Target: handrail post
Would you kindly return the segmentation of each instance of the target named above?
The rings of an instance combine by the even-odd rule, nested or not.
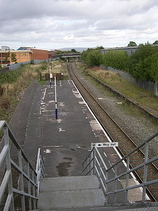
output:
[[[126,184],[125,189],[126,187],[125,192],[126,195],[125,196],[125,202],[128,203],[128,190],[127,189],[129,185],[129,175],[128,171],[129,173],[130,163],[130,158],[128,155],[127,159],[127,163],[126,166],[127,164],[126,169]]]
[[[147,141],[145,144],[145,150],[144,165],[143,180],[144,185],[147,181],[148,167],[149,166],[145,163],[148,161],[148,151],[149,147],[148,149],[149,144]],[[146,186],[143,186],[142,201],[145,202],[146,198]]]
[[[13,192],[13,183],[12,179],[11,164],[10,151],[9,140],[9,134],[7,125],[6,124],[3,128],[4,134],[4,142],[6,146],[9,146],[8,149],[9,147],[8,153],[7,151],[6,162],[6,167],[7,171],[11,172],[10,173],[8,184],[8,192],[11,197],[10,211],[14,211],[14,207]]]
[[[117,178],[116,180],[117,176],[117,171],[118,169],[117,165],[115,165],[114,170],[114,178],[115,176],[114,185],[114,204],[116,204],[116,198],[117,192],[116,194],[117,186]]]
[[[106,206],[108,203],[108,195],[106,194],[108,191],[108,183],[107,185],[108,177],[108,170],[106,168],[106,174],[105,172],[106,179],[105,183],[106,191],[105,195],[106,201]]]
[[[89,163],[91,163],[89,167],[90,169],[89,168],[90,175],[93,175],[94,173],[94,153],[95,149],[91,143],[91,152],[90,157],[89,161],[90,159]]]
[[[32,187],[32,192],[33,196],[36,196],[37,194],[37,189],[36,191],[35,186]],[[32,173],[32,179],[34,183],[36,180],[35,175],[33,170]],[[33,200],[33,208],[36,208],[36,202],[37,201]]]
[[[96,151],[94,146],[93,150],[93,154],[91,160],[93,159],[92,166],[91,170],[92,169],[94,169],[90,172],[93,172],[90,174],[95,175],[95,171],[96,161]]]
[[[15,211],[15,204],[14,193],[15,195],[16,193],[20,200],[21,201],[17,204],[18,208],[20,206],[21,210],[24,211],[27,209],[27,204],[29,208],[29,210],[36,209],[37,209],[37,205],[39,185],[39,178],[44,177],[44,163],[39,149],[39,157],[38,162],[39,168],[38,172],[36,172],[23,151],[21,147],[17,141],[9,127],[5,121],[0,121],[0,130],[3,130],[2,146],[2,150],[0,152],[0,168],[2,165],[2,176],[0,184],[0,201],[4,200],[4,204],[3,209],[5,211]],[[17,155],[16,159],[14,159],[15,155],[10,153],[10,144],[13,144],[13,147],[15,147]],[[15,177],[13,177],[12,172],[13,168],[14,169],[16,173]],[[17,187],[13,187],[13,179],[15,179],[15,183],[17,184]]]
[[[18,153],[18,157],[19,167],[21,170],[21,172],[23,171],[23,167],[22,158],[21,150],[19,150]],[[20,175],[19,177],[20,181],[19,182],[20,190],[23,191],[24,191],[24,179],[22,172]],[[21,203],[22,211],[25,211],[25,196],[23,195],[21,196],[22,200],[21,198]]]
[[[28,192],[29,196],[31,193],[31,183],[32,182],[28,181]],[[29,162],[27,165],[27,174],[30,179],[30,171]],[[29,209],[32,210],[32,207],[31,198],[29,197],[28,201],[29,199]]]

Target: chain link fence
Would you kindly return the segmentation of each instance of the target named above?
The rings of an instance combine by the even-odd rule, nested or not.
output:
[[[114,68],[110,67],[101,66],[103,69],[112,71],[120,74],[122,77],[123,78],[133,84],[148,91],[153,93],[154,95],[155,91],[155,83],[150,81],[146,81],[138,79],[136,79],[131,75],[130,74]]]

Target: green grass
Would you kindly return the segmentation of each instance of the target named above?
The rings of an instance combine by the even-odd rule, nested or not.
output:
[[[119,74],[111,72],[112,71],[107,71],[97,68],[93,68],[87,69],[85,65],[82,63],[77,63],[77,67],[78,71],[82,73],[94,86],[96,86],[99,91],[106,96],[113,97],[117,97],[118,102],[121,102],[121,104],[117,104],[117,108],[118,107],[124,112],[128,115],[135,117],[143,117],[147,118],[151,121],[157,126],[157,120],[152,119],[139,109],[121,98],[117,96],[99,83],[91,77],[90,77],[89,73],[94,75],[100,80],[107,85],[119,92],[123,95],[129,99],[142,106],[146,106],[152,109],[156,112],[158,112],[158,97],[154,96],[155,95],[143,89],[133,85],[127,81],[122,78]]]
[[[46,81],[44,80],[39,80],[38,83],[42,85],[45,85],[46,83]]]
[[[122,78],[121,77],[121,76],[116,73],[110,72],[108,70],[108,73],[103,70],[97,71],[93,70],[89,72],[104,83],[115,89],[117,91],[121,93],[129,99],[130,99],[137,102],[139,105],[146,106],[158,112],[158,97],[154,96],[155,95],[151,93],[130,83]]]

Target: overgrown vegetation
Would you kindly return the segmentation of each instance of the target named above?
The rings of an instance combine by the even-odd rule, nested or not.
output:
[[[86,62],[86,63],[89,67],[98,66],[101,64],[102,64],[102,55],[100,51],[103,47],[101,46],[102,47],[98,47],[94,49],[87,49],[87,50],[82,52],[81,57],[82,60]]]
[[[111,67],[121,70],[127,70],[128,68],[128,62],[129,58],[126,52],[124,51],[118,50],[120,51],[108,51],[106,54],[102,55],[102,65]]]
[[[133,85],[127,81],[122,78],[119,74],[111,71],[105,70],[102,69],[98,67],[88,68],[83,64],[79,63],[77,64],[78,70],[80,70],[83,74],[88,75],[90,75],[89,74],[94,76],[104,83],[108,85],[114,89],[121,93],[128,98],[139,104],[139,105],[146,106],[158,112],[158,98],[149,92],[146,91],[140,88]]]
[[[56,54],[60,54],[69,53],[79,53],[76,49],[73,49],[69,50],[60,50],[56,51]]]
[[[31,81],[38,77],[40,71],[41,72],[42,71],[41,66],[41,64],[34,65],[28,64],[26,65],[21,65],[20,68],[16,69],[17,70],[10,71],[3,73],[0,74],[0,119],[3,120],[9,121],[13,112],[17,105],[24,91]]]
[[[82,55],[82,60],[86,62],[86,63],[89,67],[102,65],[111,67],[125,71],[126,71],[136,78],[139,79],[156,82],[157,84],[158,80],[158,46],[151,45],[150,43],[145,43],[147,44],[141,44],[136,52],[131,55],[127,55],[126,51],[116,50],[110,50],[104,54],[101,54],[99,49],[87,49],[89,50],[83,52]]]

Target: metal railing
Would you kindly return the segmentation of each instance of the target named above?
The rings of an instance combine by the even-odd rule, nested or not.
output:
[[[37,207],[37,203],[39,191],[39,181],[41,177],[44,177],[44,166],[40,151],[40,148],[38,151],[36,171],[32,166],[28,160],[22,149],[18,143],[9,127],[5,121],[0,121],[0,130],[3,137],[0,143],[0,149],[1,147],[0,156],[0,210],[6,211],[11,210],[9,211],[22,210],[22,211],[36,209]]]
[[[132,195],[136,195],[139,190],[139,196],[134,202],[136,204],[137,200],[141,203],[145,204],[149,203],[153,205],[158,205],[156,201],[148,197],[148,187],[152,185],[152,187],[158,194],[158,175],[153,175],[152,179],[147,176],[152,174],[151,169],[149,169],[149,165],[152,163],[153,166],[158,165],[158,155],[152,157],[149,154],[149,150],[151,146],[150,143],[156,144],[155,137],[158,136],[158,132],[151,137],[135,149],[119,160],[119,161],[112,165],[107,161],[105,157],[105,153],[102,149],[95,146],[93,148],[86,159],[83,164],[83,169],[84,175],[96,175],[99,180],[105,196],[106,198],[106,205],[126,204],[130,205],[131,203],[130,197],[131,191],[135,191]],[[144,154],[144,159],[140,160],[138,165],[133,167],[130,164],[130,159],[134,156],[136,157],[137,153],[140,149]],[[140,181],[134,176],[136,172],[140,171],[141,169],[143,181]],[[131,183],[131,179],[135,183]]]

